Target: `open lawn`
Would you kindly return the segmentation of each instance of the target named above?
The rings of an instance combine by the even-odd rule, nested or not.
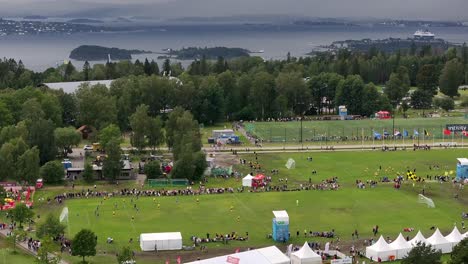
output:
[[[1,248],[3,249],[0,249],[0,264],[29,264],[34,263],[35,259],[33,256],[25,254],[20,250],[18,249],[17,253],[14,253],[12,249],[5,248]]]
[[[226,248],[231,252],[234,248],[269,245],[274,242],[266,237],[271,231],[272,210],[286,209],[290,216],[290,228],[293,244],[301,244],[306,240],[310,241],[325,242],[331,240],[322,238],[304,238],[303,230],[320,232],[334,230],[341,240],[338,244],[345,252],[353,242],[359,249],[363,250],[362,240],[371,238],[373,225],[379,225],[381,234],[393,238],[406,227],[421,229],[425,236],[432,234],[430,226],[438,226],[444,234],[448,234],[455,223],[459,224],[461,220],[461,212],[466,211],[468,202],[468,190],[459,190],[450,183],[441,183],[432,182],[420,183],[406,182],[399,191],[394,189],[392,183],[379,183],[376,188],[356,189],[355,184],[356,179],[367,180],[380,180],[384,175],[392,178],[399,172],[416,169],[417,175],[424,178],[428,174],[434,176],[455,169],[456,158],[466,156],[467,150],[447,150],[383,152],[379,151],[371,152],[284,153],[258,154],[258,161],[267,173],[272,169],[279,169],[279,175],[274,175],[272,185],[280,185],[279,178],[288,178],[289,187],[310,181],[315,184],[332,177],[338,177],[341,188],[336,191],[320,191],[316,190],[304,191],[253,193],[248,192],[218,195],[167,197],[144,197],[137,200],[133,197],[118,197],[107,199],[77,199],[65,201],[70,213],[67,232],[70,237],[83,228],[89,228],[98,234],[98,252],[101,256],[94,258],[93,263],[100,263],[106,259],[115,259],[111,253],[124,245],[130,245],[134,250],[139,250],[137,239],[140,233],[181,231],[186,245],[191,245],[190,239],[192,235],[203,237],[208,233],[212,236],[216,233],[229,233],[234,231],[243,236],[249,231],[249,241],[235,241],[226,246],[219,243],[207,243],[208,252]],[[240,182],[233,179],[210,179],[209,186],[230,186],[235,188],[240,186]],[[424,187],[427,196],[433,199],[437,208],[430,209],[418,202],[418,195]],[[289,157],[296,159],[296,169],[287,170],[284,165]],[[357,228],[361,241],[352,242],[351,233]],[[238,165],[237,169],[245,174],[251,170],[247,165]],[[248,160],[255,160],[254,154],[242,156]],[[113,244],[106,244],[107,237],[115,238]],[[429,170],[429,166],[438,165],[440,170]],[[38,195],[45,197],[47,192],[40,191]],[[416,232],[403,234],[412,237]],[[99,205],[99,216],[94,214]],[[311,170],[317,170],[317,174],[312,175]],[[314,161],[307,161],[308,156],[312,157]],[[196,251],[190,258],[197,258]],[[296,238],[296,231],[300,231],[300,236]],[[455,193],[459,193],[459,198],[454,198]],[[103,252],[111,254],[103,257]],[[133,237],[133,243],[128,242]]]
[[[337,138],[348,137],[348,141],[355,137],[368,137],[368,141],[372,141],[374,135],[373,130],[383,135],[385,131],[392,135],[393,119],[379,120],[365,119],[367,120],[329,121],[306,121],[302,122],[302,136],[304,142],[323,140],[336,140]],[[447,124],[467,124],[468,121],[462,117],[445,117],[441,118],[425,118],[395,119],[395,130],[398,130],[403,136],[404,130],[408,131],[408,136],[413,136],[415,130],[418,131],[420,141],[426,140],[428,144],[432,143],[432,139],[435,135],[436,140],[441,141],[451,141],[453,136],[443,136],[443,130]],[[267,142],[299,142],[301,137],[301,122],[297,121],[290,122],[265,122],[245,123],[246,130]],[[459,135],[454,136],[456,140],[461,140],[460,132]],[[424,129],[431,135],[424,137]],[[412,140],[406,136],[405,141],[408,143]],[[402,144],[402,138],[396,141]],[[362,144],[359,139],[357,144]]]

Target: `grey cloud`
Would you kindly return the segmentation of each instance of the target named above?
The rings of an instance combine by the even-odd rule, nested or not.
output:
[[[226,16],[244,14],[288,14],[321,17],[366,17],[389,18],[424,19],[442,19],[459,20],[468,19],[468,0],[462,0],[96,0],[92,1],[82,0],[18,0],[14,1],[8,0],[0,0],[1,9],[0,15],[31,14],[52,15],[60,15],[78,13],[82,14],[89,10],[97,9],[102,10],[102,15],[121,15],[125,16],[142,15],[158,17],[172,17],[191,16],[195,17]]]

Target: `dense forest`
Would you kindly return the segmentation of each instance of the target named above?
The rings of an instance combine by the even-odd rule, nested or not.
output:
[[[79,142],[75,128],[85,125],[98,129],[98,141],[116,157],[114,169],[109,165],[104,166],[108,178],[112,180],[119,171],[120,136],[122,132],[130,132],[132,145],[139,150],[149,147],[153,149],[165,142],[174,152],[175,164],[173,176],[197,179],[202,175],[206,164],[201,148],[199,124],[207,125],[226,120],[264,120],[318,114],[334,114],[338,105],[346,105],[350,114],[368,116],[379,110],[427,109],[433,107],[449,110],[454,108],[454,98],[459,96],[459,86],[468,82],[468,48],[464,46],[458,49],[451,48],[441,55],[433,55],[429,48],[415,52],[399,52],[390,56],[375,49],[362,53],[340,50],[337,54],[325,53],[312,57],[265,61],[258,57],[247,57],[231,60],[219,57],[215,60],[202,59],[195,61],[185,70],[180,63],[171,63],[168,58],[160,67],[155,61],[123,61],[112,63],[90,65],[87,61],[81,70],[69,63],[40,72],[34,72],[25,68],[22,62],[9,59],[0,60],[0,159],[1,164],[0,179],[12,178],[32,182],[38,176],[40,164],[46,168],[56,166],[51,164],[58,155],[66,156],[71,147]],[[50,82],[97,80],[114,79],[111,86],[83,84],[74,94],[65,93],[61,90],[53,90],[39,84]],[[468,107],[468,98],[462,98],[462,106]]]

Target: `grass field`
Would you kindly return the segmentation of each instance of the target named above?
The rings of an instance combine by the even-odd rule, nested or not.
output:
[[[342,137],[349,137],[347,138],[366,136],[372,141],[373,134],[373,130],[383,135],[385,129],[392,136],[393,120],[375,120],[367,119],[365,120],[333,121],[304,121],[302,125],[302,133],[303,141],[325,140],[326,136],[330,140]],[[265,122],[245,123],[246,130],[268,142],[300,142],[301,126],[300,122],[292,121],[294,122]],[[447,124],[467,124],[468,121],[462,117],[446,117],[442,118],[422,118],[400,119],[395,119],[395,129],[402,133],[406,129],[411,137],[414,133],[414,130],[419,131],[419,137],[422,142],[424,130],[428,130],[430,137],[424,137],[432,142],[432,136],[441,141],[444,137],[442,131]],[[445,141],[449,141],[453,138],[445,136]],[[462,135],[458,135],[454,138],[459,139]],[[406,142],[410,142],[407,136]]]
[[[17,253],[13,253],[12,249],[11,249],[4,248],[0,249],[0,264],[29,264],[34,263],[35,259],[35,258],[30,255],[27,255],[20,250],[18,249]],[[3,243],[0,243],[1,246],[4,246]]]
[[[418,176],[441,174],[455,168],[455,158],[466,156],[466,149],[451,150],[426,151],[372,152],[301,153],[296,154],[280,153],[258,155],[258,160],[265,170],[280,169],[279,176],[274,176],[273,185],[277,185],[279,178],[287,178],[290,186],[308,182],[310,176],[313,184],[337,175],[342,186],[339,191],[315,191],[225,194],[199,196],[200,202],[196,202],[196,197],[160,197],[153,201],[153,197],[134,199],[132,204],[131,198],[89,199],[78,199],[65,201],[70,213],[68,231],[70,237],[83,228],[89,228],[98,234],[98,257],[93,258],[93,263],[108,263],[117,249],[124,245],[130,245],[135,251],[139,249],[137,241],[139,233],[181,231],[186,245],[191,245],[190,236],[194,235],[204,237],[208,231],[212,236],[216,233],[228,233],[234,231],[242,235],[249,231],[249,242],[235,241],[226,246],[219,243],[207,244],[208,250],[269,245],[274,242],[266,237],[271,231],[272,210],[286,209],[290,216],[290,228],[293,244],[304,243],[303,230],[326,231],[333,229],[344,242],[350,243],[352,232],[357,228],[362,238],[370,238],[373,225],[379,225],[382,235],[394,238],[406,227],[420,228],[426,236],[431,234],[429,227],[438,226],[445,235],[451,230],[454,224],[461,222],[460,213],[467,210],[468,198],[468,191],[455,189],[450,183],[418,183],[413,187],[412,182],[407,183],[399,190],[395,190],[390,183],[379,183],[377,188],[357,189],[354,184],[356,179],[366,180],[379,179],[384,176],[394,177],[397,171],[402,172],[408,168],[417,170]],[[424,188],[427,195],[435,201],[436,208],[431,209],[417,202],[417,194]],[[211,179],[208,185],[239,187],[241,182],[235,180]],[[288,170],[283,166],[289,157],[296,159],[296,169]],[[249,167],[240,165],[236,168],[244,173],[250,172]],[[429,170],[429,165],[439,165],[441,169],[437,171]],[[324,242],[329,240],[319,238],[308,238],[307,240]],[[106,244],[106,237],[114,238],[114,244]],[[246,160],[254,160],[254,155],[245,155]],[[94,212],[98,204],[100,216],[95,216]],[[454,193],[459,193],[459,199],[453,199]],[[41,192],[37,195],[44,197],[48,192]],[[317,174],[312,176],[311,169],[317,170]],[[300,230],[301,236],[297,238],[295,232]],[[307,161],[308,156],[314,157],[312,162]],[[416,232],[404,234],[413,237]],[[357,248],[364,249],[363,245],[358,243]],[[137,205],[139,212],[133,208],[133,204]],[[133,238],[133,244],[129,243],[129,238]],[[298,199],[300,206],[295,206]],[[378,172],[379,165],[383,170]],[[112,254],[104,256],[104,252]],[[232,205],[234,210],[230,211]]]

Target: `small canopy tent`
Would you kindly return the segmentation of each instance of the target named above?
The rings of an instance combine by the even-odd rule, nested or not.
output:
[[[410,245],[414,247],[415,246],[420,242],[423,243],[428,244],[428,242],[425,237],[424,237],[420,231],[419,230],[415,237],[411,240],[409,241]]]
[[[379,258],[383,261],[387,261],[391,259],[390,258],[394,257],[395,258],[397,254],[396,250],[390,247],[383,237],[381,236],[377,242],[372,245],[368,247],[366,247],[366,257],[373,260],[373,261],[377,261]]]
[[[322,260],[321,256],[314,252],[309,246],[307,242],[305,242],[302,248],[299,250],[291,254],[291,264],[321,264]]]
[[[140,236],[140,246],[142,251],[168,250],[178,250],[182,249],[182,237],[180,232],[170,232],[166,233],[142,233]]]
[[[389,246],[397,251],[396,258],[397,259],[402,259],[407,256],[407,255],[412,248],[411,244],[407,241],[406,240],[401,233],[400,233],[396,240],[389,244]]]
[[[452,247],[456,246],[462,239],[463,241],[463,236],[459,231],[457,227],[455,226],[451,233],[449,235],[445,236],[445,239],[452,243]]]
[[[255,178],[251,175],[249,174],[245,176],[242,180],[242,186],[249,187],[253,186],[252,185],[252,179]]]
[[[253,176],[252,183],[252,187],[261,187],[266,185],[265,179],[265,175],[261,174],[257,174],[254,178]]]
[[[437,228],[433,235],[426,240],[436,249],[442,251],[442,253],[450,253],[452,250],[452,243],[445,238],[441,233],[439,229]]]

